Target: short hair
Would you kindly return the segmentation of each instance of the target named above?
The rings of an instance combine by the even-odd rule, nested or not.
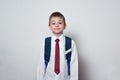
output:
[[[50,21],[52,17],[59,17],[63,19],[64,23],[65,26],[66,24],[65,18],[63,14],[59,12],[53,12],[49,17],[49,24],[50,26]]]

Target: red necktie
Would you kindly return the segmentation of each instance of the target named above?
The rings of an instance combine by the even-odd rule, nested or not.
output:
[[[59,39],[54,40],[56,41],[55,50],[55,66],[54,70],[56,74],[59,74],[60,70],[60,62],[59,49]]]

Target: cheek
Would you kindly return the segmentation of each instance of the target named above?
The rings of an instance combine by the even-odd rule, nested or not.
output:
[[[50,27],[48,28],[52,30],[52,26],[48,26]]]

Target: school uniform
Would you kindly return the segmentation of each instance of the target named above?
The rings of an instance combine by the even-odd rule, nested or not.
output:
[[[65,49],[65,36],[63,35],[62,34],[59,38],[60,42],[59,40],[60,55],[60,72],[61,73],[57,74],[54,72],[55,58],[55,42],[56,38],[55,35],[52,35],[51,38],[51,53],[49,62],[47,68],[45,68],[44,53],[44,49],[45,43],[43,40],[43,44],[40,49],[40,57],[39,62],[37,68],[37,80],[78,80],[78,54],[75,42],[72,40],[72,44],[71,48],[72,52],[70,66],[70,76],[68,75],[67,62],[65,56],[65,52],[66,54]]]

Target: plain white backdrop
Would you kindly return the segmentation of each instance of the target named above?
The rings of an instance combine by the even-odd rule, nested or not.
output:
[[[79,80],[120,80],[120,1],[118,0],[0,0],[0,80],[35,80],[36,70],[37,64],[39,57],[40,51],[40,46],[42,42],[43,38],[51,34],[51,32],[48,27],[48,18],[51,13],[55,11],[60,11],[65,16],[67,24],[67,27],[64,33],[74,39],[77,45],[79,53],[78,55],[79,57]]]

